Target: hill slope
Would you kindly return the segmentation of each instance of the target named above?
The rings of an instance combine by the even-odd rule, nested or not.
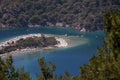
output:
[[[120,0],[82,0],[0,0],[0,28],[7,27],[30,27],[45,26],[56,26],[67,27],[71,27],[80,30],[84,31],[83,27],[84,28],[88,31],[92,31],[96,30],[103,29],[103,16],[105,12],[110,10],[113,9],[120,11],[119,6],[120,8]]]

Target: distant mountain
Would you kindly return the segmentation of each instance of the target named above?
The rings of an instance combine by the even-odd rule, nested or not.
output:
[[[71,27],[77,29],[81,31],[92,31],[99,30],[103,29],[103,15],[104,15],[106,11],[115,10],[116,10],[120,12],[120,0],[0,0],[0,28],[9,27],[7,28],[16,27],[30,27],[49,26],[54,26],[67,27]]]

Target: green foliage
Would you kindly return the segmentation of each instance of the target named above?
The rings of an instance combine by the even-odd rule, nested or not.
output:
[[[29,21],[30,23],[35,24],[39,24],[40,19],[38,15],[35,15],[31,17]]]
[[[112,12],[110,12],[105,15],[105,17],[106,35],[104,45],[102,49],[98,49],[98,55],[96,58],[95,56],[91,59],[89,64],[82,67],[81,68],[81,75],[80,75],[83,80],[119,80],[120,72],[120,53],[119,55],[120,51],[120,46],[119,48],[120,42],[120,13]]]
[[[39,63],[41,71],[42,71],[42,75],[39,76],[39,80],[56,80],[56,76],[52,73],[55,71],[56,67],[57,66],[51,63],[46,63],[44,59],[45,58],[41,58],[40,60],[39,58]]]
[[[19,70],[19,80],[31,80],[30,76],[28,72],[25,72],[24,68],[23,68]]]
[[[44,26],[48,25],[49,26],[56,25],[57,22],[64,24],[63,26],[64,28],[67,24],[68,25],[74,28],[76,27],[80,28],[84,27],[87,29],[91,30],[102,29],[103,23],[103,16],[105,11],[111,9],[115,9],[119,10],[119,0],[105,0],[107,1],[101,0],[91,0],[93,1],[85,0],[0,0],[0,23],[11,26],[12,27],[16,26],[19,27],[27,27],[29,24],[34,25],[36,24]],[[49,23],[53,24],[51,25],[46,23],[50,22]]]
[[[58,43],[54,37],[44,37],[44,34],[42,37],[38,37],[34,36],[35,37],[29,37],[25,39],[22,39],[22,37],[19,41],[18,39],[17,41],[12,43],[8,43],[8,46],[3,46],[3,49],[0,50],[0,54],[3,54],[9,52],[14,51],[18,49],[21,49],[29,47],[30,48],[34,48],[38,47],[41,48],[45,47],[52,46],[56,45]]]
[[[13,60],[11,56],[9,57],[5,60],[6,61],[2,60],[1,56],[0,59],[0,80],[31,80],[31,79],[28,73],[24,72],[24,69],[20,69],[20,70],[15,69],[14,65],[13,64]]]
[[[62,80],[119,80],[120,76],[120,46],[119,48],[120,42],[120,13],[112,12],[105,14],[105,22],[106,30],[106,35],[103,47],[100,49],[98,49],[98,56],[93,56],[90,60],[89,64],[82,66],[80,69],[81,72],[80,75],[76,76],[69,76],[71,75],[67,72],[66,71],[65,75],[60,77],[59,79]],[[13,62],[12,57],[10,57],[5,61],[2,60],[0,56],[0,80],[28,80],[32,79],[30,78],[28,73],[24,72],[24,69],[23,69],[20,71],[16,70],[12,64]],[[57,80],[57,75],[54,74],[54,72],[56,68],[57,67],[53,64],[45,62],[44,58],[40,58],[42,59],[39,59],[39,63],[42,74],[40,75],[39,76],[38,80]]]
[[[65,72],[64,76],[62,76],[61,75],[60,80],[72,80],[72,78],[68,72]]]

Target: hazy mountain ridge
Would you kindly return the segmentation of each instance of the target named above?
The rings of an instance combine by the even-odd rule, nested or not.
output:
[[[91,31],[103,29],[103,16],[105,12],[113,9],[116,10],[120,11],[119,6],[120,8],[120,1],[118,0],[80,0],[1,0],[0,3],[0,28],[7,27],[28,27],[26,26],[30,27],[47,26],[55,26],[68,27],[72,27],[81,31],[85,29],[88,31]]]

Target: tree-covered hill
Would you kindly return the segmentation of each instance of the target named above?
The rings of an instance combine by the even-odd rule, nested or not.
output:
[[[88,31],[92,31],[96,30],[103,29],[103,16],[105,12],[105,11],[114,9],[120,11],[119,6],[120,8],[120,0],[0,0],[0,28],[7,27],[22,27],[47,26],[54,26],[71,27],[80,30],[85,30],[82,28],[84,28]]]
[[[105,16],[104,23],[106,27],[105,28],[106,36],[104,40],[104,44],[102,48],[98,50],[98,56],[93,56],[88,64],[81,67],[80,70],[80,75],[76,76],[70,76],[69,73],[65,73],[65,75],[63,77],[57,78],[57,74],[56,76],[53,72],[55,71],[56,67],[54,64],[47,64],[44,60],[44,58],[41,58],[39,61],[39,63],[42,74],[39,75],[37,80],[119,80],[120,78],[120,46],[120,13],[112,12],[111,13],[107,13]],[[21,70],[16,70],[13,65],[12,63],[13,63],[12,57],[10,57],[5,61],[0,58],[0,80],[31,80],[31,78],[28,73],[26,73],[23,69]]]

